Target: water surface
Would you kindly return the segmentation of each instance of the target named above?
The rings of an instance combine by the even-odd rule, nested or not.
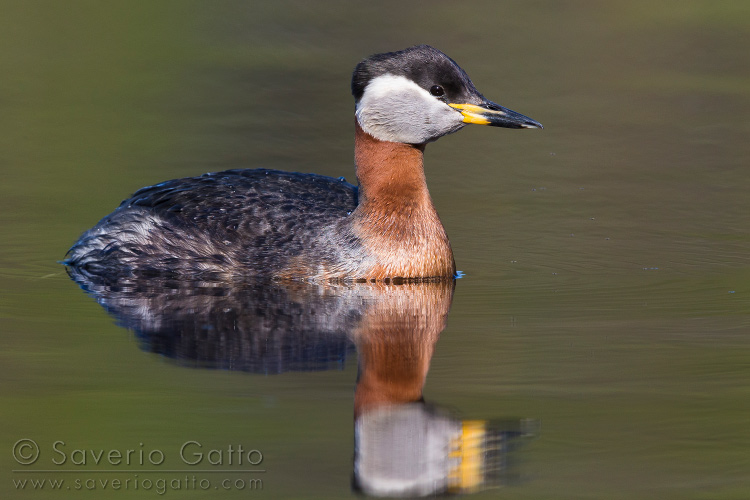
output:
[[[353,497],[356,346],[336,342],[316,370],[286,370],[278,362],[258,370],[184,362],[150,344],[71,281],[58,262],[75,239],[137,188],[171,178],[230,168],[261,166],[353,178],[351,70],[364,55],[423,42],[435,45],[460,63],[486,97],[543,122],[544,132],[469,127],[426,148],[427,180],[465,277],[457,281],[445,328],[434,343],[424,390],[424,401],[446,411],[454,421],[535,422],[534,438],[508,455],[512,472],[471,498],[747,498],[750,494],[750,362],[750,233],[748,183],[750,80],[746,54],[750,15],[746,1],[604,4],[596,2],[518,3],[475,2],[470,9],[448,2],[383,4],[278,2],[272,4],[164,2],[135,4],[7,3],[0,24],[0,107],[0,243],[3,447],[4,497],[58,498],[86,492],[18,491],[13,484],[23,468],[9,452],[18,439],[34,439],[43,451],[36,467],[57,470],[52,444],[63,440],[66,450],[164,450],[169,465],[179,466],[179,446],[194,440],[207,450],[241,446],[263,452],[263,492],[210,490],[214,496],[261,495],[282,498]],[[98,489],[97,497],[142,497],[145,491]],[[198,497],[209,493],[185,489],[168,494]]]

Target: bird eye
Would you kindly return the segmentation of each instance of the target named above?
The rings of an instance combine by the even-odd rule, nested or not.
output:
[[[445,91],[443,87],[439,85],[435,85],[431,87],[430,91],[431,95],[438,97],[444,96],[445,92]]]

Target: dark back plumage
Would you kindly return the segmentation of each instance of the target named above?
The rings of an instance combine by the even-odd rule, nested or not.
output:
[[[76,266],[79,270],[102,276],[136,273],[140,275],[173,273],[180,274],[224,274],[233,269],[254,270],[260,275],[267,268],[282,269],[288,261],[302,253],[319,250],[323,259],[326,250],[311,248],[309,234],[317,234],[322,227],[330,227],[350,214],[357,206],[357,188],[344,180],[313,174],[293,173],[264,169],[222,171],[195,177],[171,180],[139,190],[84,235],[69,251],[65,263]]]

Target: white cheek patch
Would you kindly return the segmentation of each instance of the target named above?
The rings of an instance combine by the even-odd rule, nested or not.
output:
[[[436,98],[414,82],[402,76],[387,74],[375,78],[367,85],[361,98],[357,104],[356,115],[359,124],[365,132],[380,140],[413,144],[420,144],[434,140],[441,136],[458,130],[464,125],[461,113]]]

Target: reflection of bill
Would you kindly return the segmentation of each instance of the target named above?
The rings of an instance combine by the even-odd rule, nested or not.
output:
[[[499,422],[472,420],[461,421],[436,408],[419,402],[378,409],[361,415],[355,423],[355,486],[364,493],[375,496],[421,496],[445,493],[468,493],[502,485],[513,480],[514,472],[509,461],[513,448],[535,434],[535,422],[522,420]]]
[[[445,326],[452,299],[452,287],[422,284],[405,290],[402,297],[371,302],[352,336],[357,346],[359,374],[355,396],[355,436],[354,487],[371,496],[421,496],[442,493],[467,493],[502,484],[509,474],[508,453],[518,438],[534,435],[531,424],[525,421],[491,422],[480,420],[462,420],[423,402],[422,391],[436,342]]]
[[[454,291],[455,281],[311,285],[307,283],[232,283],[188,282],[163,278],[131,279],[115,283],[97,282],[71,270],[71,276],[123,325],[135,331],[143,349],[165,355],[193,367],[231,369],[265,374],[340,368],[357,346],[358,376],[354,405],[356,447],[354,469],[354,486],[370,495],[422,495],[446,492],[469,492],[503,483],[508,479],[508,452],[516,438],[533,434],[526,422],[463,421],[423,403],[422,393],[435,345],[445,326]]]

